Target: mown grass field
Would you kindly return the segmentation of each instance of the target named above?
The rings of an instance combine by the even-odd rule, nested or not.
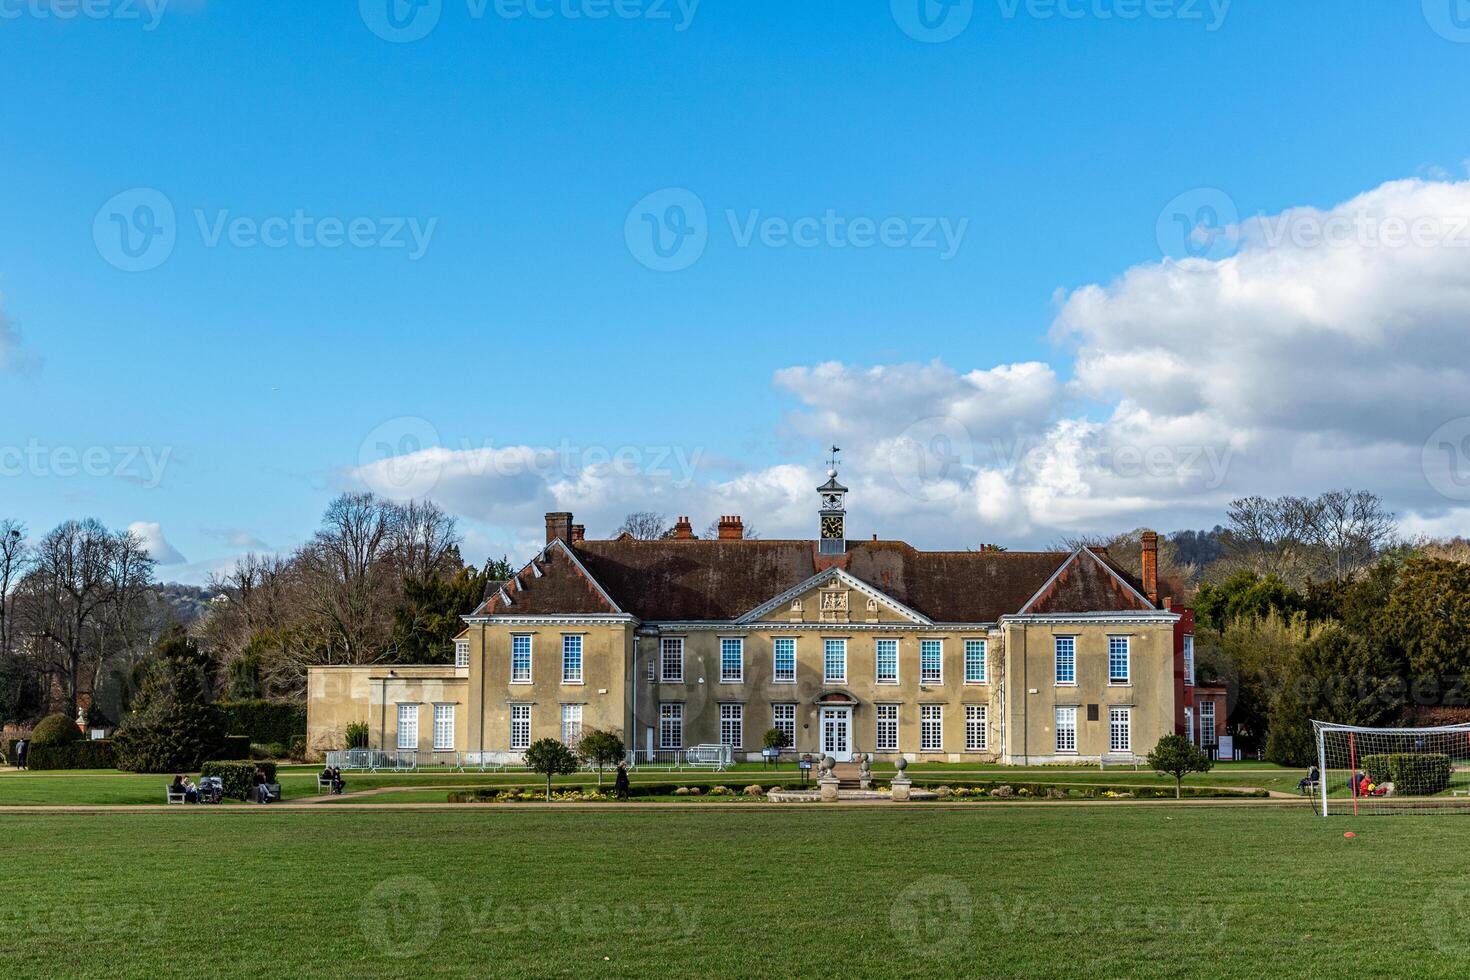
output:
[[[171,777],[108,771],[24,772],[0,771],[0,805],[63,805],[158,804],[164,802],[164,787]],[[1171,780],[1151,772],[1113,768],[1101,773],[1096,767],[1019,769],[1015,767],[932,764],[912,767],[911,774],[919,784],[992,780],[1002,776],[1024,782],[1108,785],[1173,786]],[[444,801],[449,788],[519,785],[542,786],[545,779],[525,772],[491,773],[449,772],[355,773],[346,774],[349,793],[380,789],[405,790],[372,797],[358,797],[364,802]],[[670,783],[694,785],[727,785],[737,789],[754,782],[766,786],[799,780],[799,773],[793,769],[765,770],[758,766],[742,766],[731,772],[643,770],[631,775],[635,783]],[[1207,774],[1189,776],[1186,786],[1257,788],[1290,793],[1302,773],[1258,763],[1224,765]],[[317,796],[316,767],[281,767],[278,777],[287,801]],[[560,786],[594,786],[595,774],[581,773],[554,781]],[[892,766],[875,769],[880,780],[891,778]],[[436,787],[446,787],[443,793],[424,792]],[[610,785],[611,773],[603,777]]]
[[[1297,806],[1003,806],[972,809],[760,807],[556,811],[489,807],[470,811],[273,811],[266,807],[4,815],[10,854],[0,869],[0,977],[200,975],[499,976],[896,976],[1463,976],[1470,971],[1470,945],[1464,941],[1470,868],[1464,816],[1324,820]]]

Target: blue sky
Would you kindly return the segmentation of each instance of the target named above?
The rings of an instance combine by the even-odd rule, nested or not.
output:
[[[42,530],[71,515],[153,526],[177,554],[162,576],[197,580],[248,545],[289,548],[307,536],[333,493],[357,486],[383,427],[403,450],[425,431],[451,452],[504,447],[639,447],[644,461],[675,446],[701,463],[687,485],[645,472],[613,486],[579,464],[519,480],[461,480],[427,487],[465,520],[474,560],[532,542],[542,505],[578,503],[597,534],[646,495],[651,508],[707,521],[735,506],[767,533],[806,533],[801,480],[817,471],[828,438],[847,443],[850,471],[878,468],[868,448],[895,433],[862,421],[863,384],[947,384],[901,371],[938,362],[953,376],[1033,361],[1059,377],[1045,418],[997,420],[1006,431],[1106,420],[1139,399],[1076,379],[1076,349],[1100,343],[1093,324],[1077,340],[1055,326],[1066,296],[1165,258],[1169,203],[1225,200],[1243,217],[1305,206],[1329,209],[1393,180],[1459,181],[1470,153],[1470,20],[1452,21],[1450,0],[1400,3],[1153,0],[1154,16],[1126,17],[1142,0],[1013,3],[997,0],[927,10],[936,24],[965,27],[939,43],[910,37],[918,1],[796,3],[622,0],[623,16],[592,19],[600,0],[500,5],[443,0],[418,12],[439,18],[424,38],[397,44],[374,33],[390,0],[338,3],[96,2],[98,17],[70,16],[60,0],[0,0],[0,283],[9,349],[0,382],[0,446],[107,450],[91,476],[30,455],[0,476],[0,512]],[[1090,489],[1132,503],[1095,512],[990,507],[980,460],[949,491],[912,493],[908,510],[871,491],[868,522],[928,546],[1040,542],[1083,525],[1190,524],[1218,512],[1221,497],[1281,468],[1265,463],[1203,493]],[[659,220],[673,188],[705,209],[705,249],[677,272],[649,269],[625,232],[647,194]],[[739,240],[750,222],[790,223],[831,212],[843,221],[891,221],[898,246],[855,247],[843,231],[807,247]],[[173,210],[173,247],[155,268],[125,272],[107,235],[160,195]],[[1454,519],[1454,501],[1395,483],[1383,435],[1342,434],[1335,450],[1368,451],[1383,469],[1382,491],[1425,521]],[[253,242],[251,227],[297,213],[316,221],[362,222],[364,246],[325,247],[317,229],[272,248]],[[1455,409],[1447,404],[1386,441],[1416,449]],[[1303,466],[1303,474],[1380,489],[1373,467],[1337,475]],[[953,252],[910,243],[945,225],[963,231]],[[138,471],[128,446],[167,459],[161,483]],[[242,219],[237,244],[210,230]],[[1299,489],[1264,478],[1260,490]]]

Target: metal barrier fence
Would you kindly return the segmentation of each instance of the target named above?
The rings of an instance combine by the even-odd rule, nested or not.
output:
[[[733,747],[726,745],[705,744],[679,750],[669,749],[648,750],[644,749],[627,750],[626,761],[630,768],[666,769],[672,771],[688,768],[698,768],[724,771],[733,765]]]
[[[326,751],[326,765],[346,771],[501,771],[526,769],[523,751],[456,752],[446,751],[393,750],[356,748]],[[727,745],[705,744],[678,750],[627,750],[625,760],[631,769],[645,768],[674,770],[691,769],[727,770],[734,764],[733,748]],[[581,768],[592,772],[596,766],[586,762]]]

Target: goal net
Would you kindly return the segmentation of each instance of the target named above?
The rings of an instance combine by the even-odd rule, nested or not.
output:
[[[1303,788],[1315,796],[1319,812],[1324,816],[1339,814],[1363,815],[1460,807],[1470,813],[1470,724],[1420,728],[1367,728],[1314,721],[1318,750],[1318,770],[1303,780]],[[1315,784],[1310,782],[1312,775],[1318,776]]]

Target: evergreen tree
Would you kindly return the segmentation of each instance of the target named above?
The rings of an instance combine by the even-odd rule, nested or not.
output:
[[[141,772],[196,772],[201,764],[220,747],[224,727],[218,710],[209,700],[208,680],[212,662],[177,625],[157,644],[155,660],[144,676],[130,713],[116,734],[115,743],[119,769]]]
[[[1267,760],[1283,765],[1308,766],[1317,759],[1315,735],[1311,722],[1317,720],[1364,726],[1391,726],[1399,721],[1407,705],[1406,687],[1394,661],[1377,650],[1371,640],[1355,635],[1334,622],[1317,631],[1301,650],[1271,708],[1266,751]]]

